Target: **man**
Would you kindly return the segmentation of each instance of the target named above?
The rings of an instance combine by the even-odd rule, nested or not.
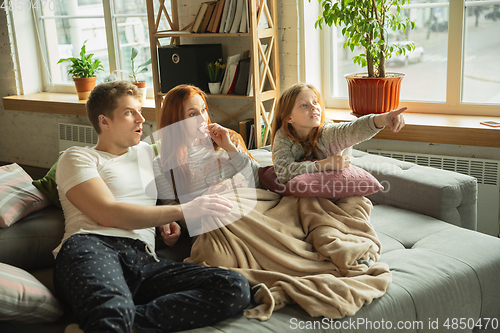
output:
[[[167,245],[174,245],[180,234],[180,226],[174,222],[184,217],[180,206],[156,206],[156,193],[146,193],[145,187],[153,181],[153,151],[149,145],[140,141],[144,119],[141,113],[140,93],[134,85],[124,80],[99,84],[92,92],[87,103],[87,114],[98,135],[98,143],[94,148],[72,147],[63,154],[58,163],[56,178],[60,199],[65,217],[65,234],[61,245],[54,250],[56,257],[54,280],[56,292],[62,303],[74,314],[79,326],[69,325],[65,331],[86,332],[168,332],[195,328],[213,324],[242,311],[250,302],[249,284],[244,277],[233,271],[178,262],[157,258],[154,249],[155,226],[161,231],[163,239]],[[216,194],[198,198],[182,208],[200,216],[206,214],[218,215],[231,211],[230,201]]]

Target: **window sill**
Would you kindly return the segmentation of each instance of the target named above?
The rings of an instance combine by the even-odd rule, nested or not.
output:
[[[379,132],[374,138],[378,139],[448,144],[488,147],[493,147],[500,148],[500,128],[495,128],[480,124],[480,121],[489,120],[494,120],[500,123],[500,117],[475,116],[455,115],[429,114],[404,112],[406,126],[398,133],[393,133],[390,128],[386,128]],[[356,118],[348,109],[336,109],[326,108],[326,118],[336,121],[351,121]]]
[[[482,125],[478,122],[485,120],[495,120],[500,122],[500,117],[428,114],[405,112],[405,118],[406,126],[397,134],[391,132],[390,128],[385,128],[376,135],[376,139],[396,140],[403,141],[436,143],[500,148],[500,128],[495,128]],[[80,101],[75,94],[47,93],[38,93],[26,95],[3,97],[4,110],[36,112],[80,116],[86,116],[85,101]],[[335,121],[351,121],[356,118],[346,109],[336,109],[326,108],[326,117]],[[156,121],[154,99],[147,99],[143,109],[143,115],[147,121]]]
[[[85,107],[86,101],[78,100],[77,94],[50,93],[44,92],[42,93],[38,93],[25,95],[11,96],[7,96],[3,98],[3,106],[5,110],[22,111],[69,115],[80,116],[87,116]],[[154,99],[147,99],[142,109],[142,113],[147,121],[156,121],[155,108]]]

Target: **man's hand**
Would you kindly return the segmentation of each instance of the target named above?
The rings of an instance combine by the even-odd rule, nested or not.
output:
[[[181,205],[182,212],[187,223],[189,219],[197,219],[201,217],[206,215],[210,215],[218,217],[224,217],[226,213],[230,212],[233,206],[230,200],[217,194],[211,194],[198,197],[191,201],[187,203]]]
[[[160,232],[162,237],[165,244],[171,247],[175,245],[179,238],[181,233],[181,227],[175,222],[171,222],[173,223],[163,225],[158,227],[158,231]]]
[[[392,131],[395,133],[399,132],[403,128],[405,124],[404,119],[402,112],[408,108],[404,107],[402,108],[385,113],[376,115],[374,118],[374,123],[377,128],[381,128],[385,126],[390,126]]]
[[[317,161],[316,163],[319,167],[320,171],[331,171],[342,170],[348,167],[351,163],[350,157],[349,156],[337,155],[332,155],[322,160]]]

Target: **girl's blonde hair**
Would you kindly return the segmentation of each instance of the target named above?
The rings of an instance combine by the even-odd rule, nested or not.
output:
[[[292,139],[301,145],[305,151],[305,155],[300,159],[317,159],[318,157],[316,152],[318,138],[319,140],[320,130],[324,123],[325,119],[324,104],[320,92],[312,85],[301,83],[297,83],[283,92],[278,101],[274,118],[273,120],[271,138],[271,146],[273,145],[275,136],[278,130],[282,128],[288,138]],[[312,130],[306,139],[300,139],[293,127],[288,121],[295,104],[298,94],[305,89],[308,89],[314,92],[317,98],[321,108],[321,112],[320,125]]]

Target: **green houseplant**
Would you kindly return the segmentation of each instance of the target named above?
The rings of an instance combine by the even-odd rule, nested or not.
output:
[[[95,54],[86,54],[86,40],[83,44],[80,51],[80,58],[71,57],[69,58],[63,58],[58,61],[58,64],[67,61],[71,61],[72,63],[68,68],[67,72],[73,76],[73,78],[79,99],[83,100],[87,99],[91,91],[95,86],[97,72],[104,70],[101,61],[97,59],[92,59]]]
[[[129,76],[134,84],[138,82],[146,82],[144,81],[139,81],[137,76],[141,73],[147,72],[148,68],[146,67],[151,64],[151,58],[149,59],[145,62],[141,64],[136,67],[135,64],[135,59],[137,56],[139,52],[139,50],[134,47],[132,47],[131,58],[131,65],[132,71]]]
[[[141,101],[145,103],[147,89],[146,88],[146,81],[138,79],[138,74],[144,73],[148,71],[148,67],[151,63],[151,58],[136,67],[135,63],[136,59],[139,53],[138,49],[132,46],[130,59],[131,63],[131,72],[127,71],[118,71],[128,73],[132,83],[138,87],[141,92]]]
[[[409,19],[402,16],[403,5],[409,4],[410,0],[318,0],[323,10],[315,24],[316,28],[322,28],[323,24],[334,25],[342,28],[342,33],[345,38],[344,48],[348,47],[353,51],[355,47],[361,47],[364,52],[353,57],[353,62],[367,68],[367,73],[346,74],[349,88],[349,103],[353,112],[362,114],[371,113],[382,113],[397,108],[399,101],[399,92],[401,81],[405,74],[400,73],[385,73],[385,60],[394,55],[404,54],[408,50],[414,49],[414,44],[407,44],[403,46],[389,43],[388,38],[389,31],[405,33],[409,29],[413,29],[416,24]],[[367,90],[358,96],[355,88],[366,88]],[[383,88],[387,88],[388,95],[381,96]],[[369,101],[374,101],[379,105],[368,104]],[[359,80],[367,78],[363,82]],[[378,87],[372,87],[373,83]]]

